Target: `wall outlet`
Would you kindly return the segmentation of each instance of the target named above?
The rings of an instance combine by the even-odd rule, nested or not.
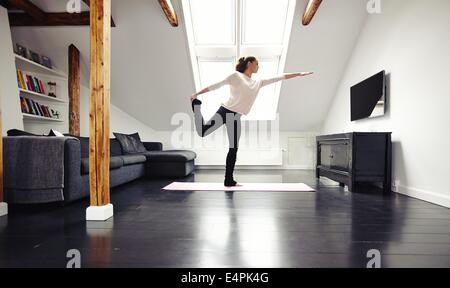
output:
[[[392,184],[392,190],[393,192],[397,192],[397,193],[399,192],[400,180],[394,180]]]

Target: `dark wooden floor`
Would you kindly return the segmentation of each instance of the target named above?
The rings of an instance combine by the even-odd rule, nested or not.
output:
[[[376,191],[364,188],[367,193],[350,193],[329,180],[323,179],[317,182],[312,171],[255,171],[237,170],[234,177],[241,182],[303,182],[317,189],[317,193],[277,192],[166,192],[159,190],[173,179],[159,180],[142,179],[113,189],[112,196],[115,212],[114,218],[104,223],[86,223],[84,219],[88,200],[61,207],[53,205],[39,206],[10,206],[10,215],[0,218],[0,267],[66,267],[66,252],[70,249],[78,249],[81,253],[82,267],[365,267],[368,260],[366,254],[369,249],[379,249],[382,255],[381,267],[450,267],[450,213],[448,209],[399,195],[384,197]],[[200,181],[223,182],[223,170],[210,171],[198,171],[193,175],[176,181]]]

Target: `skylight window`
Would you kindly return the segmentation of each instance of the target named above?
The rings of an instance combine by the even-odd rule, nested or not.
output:
[[[235,31],[235,14],[235,1],[225,0],[188,0],[189,4],[192,21],[192,27],[195,40],[195,45],[234,45],[236,40]]]
[[[242,19],[242,44],[257,45],[283,45],[283,38],[287,21],[289,0],[246,0],[242,2],[242,11],[241,15]]]
[[[258,73],[253,75],[255,79],[272,77],[283,73],[295,8],[296,0],[182,0],[187,35],[189,44],[192,67],[197,91],[212,84],[222,80],[234,71],[234,65],[241,56],[254,56],[258,58],[260,68]],[[247,116],[243,116],[241,120],[275,120],[281,86],[279,82],[262,88],[251,111]],[[226,86],[221,89],[199,96],[203,102],[202,111],[205,118],[210,119],[221,105],[229,96],[229,88]]]

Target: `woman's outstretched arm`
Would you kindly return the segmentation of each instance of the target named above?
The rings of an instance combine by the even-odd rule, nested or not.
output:
[[[210,91],[208,87],[205,88],[198,92],[191,95],[191,98],[192,100],[197,98],[197,96],[208,92]]]
[[[297,73],[287,73],[281,76],[276,77],[262,80],[262,85],[261,87],[283,80],[286,80],[291,79],[297,77],[301,77],[313,74],[313,72],[301,72]]]
[[[225,85],[229,85],[234,74],[232,74],[228,76],[228,77],[221,81],[211,85],[205,88],[198,92],[193,94],[191,97],[191,99],[196,99],[198,95],[200,95],[220,88]]]

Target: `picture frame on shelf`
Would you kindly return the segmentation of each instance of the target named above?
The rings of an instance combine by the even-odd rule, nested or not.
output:
[[[48,96],[52,97],[57,98],[56,91],[56,84],[57,86],[56,82],[53,82],[51,81],[47,83],[48,87]]]
[[[36,63],[41,64],[40,57],[41,56],[37,53],[31,50],[30,51],[30,55],[31,59],[29,59]]]
[[[46,67],[50,69],[54,68],[52,66],[52,62],[50,58],[45,56],[41,56],[42,63],[41,64]]]
[[[23,57],[28,59],[28,49],[23,46],[19,44],[16,44],[16,54],[17,54]]]

